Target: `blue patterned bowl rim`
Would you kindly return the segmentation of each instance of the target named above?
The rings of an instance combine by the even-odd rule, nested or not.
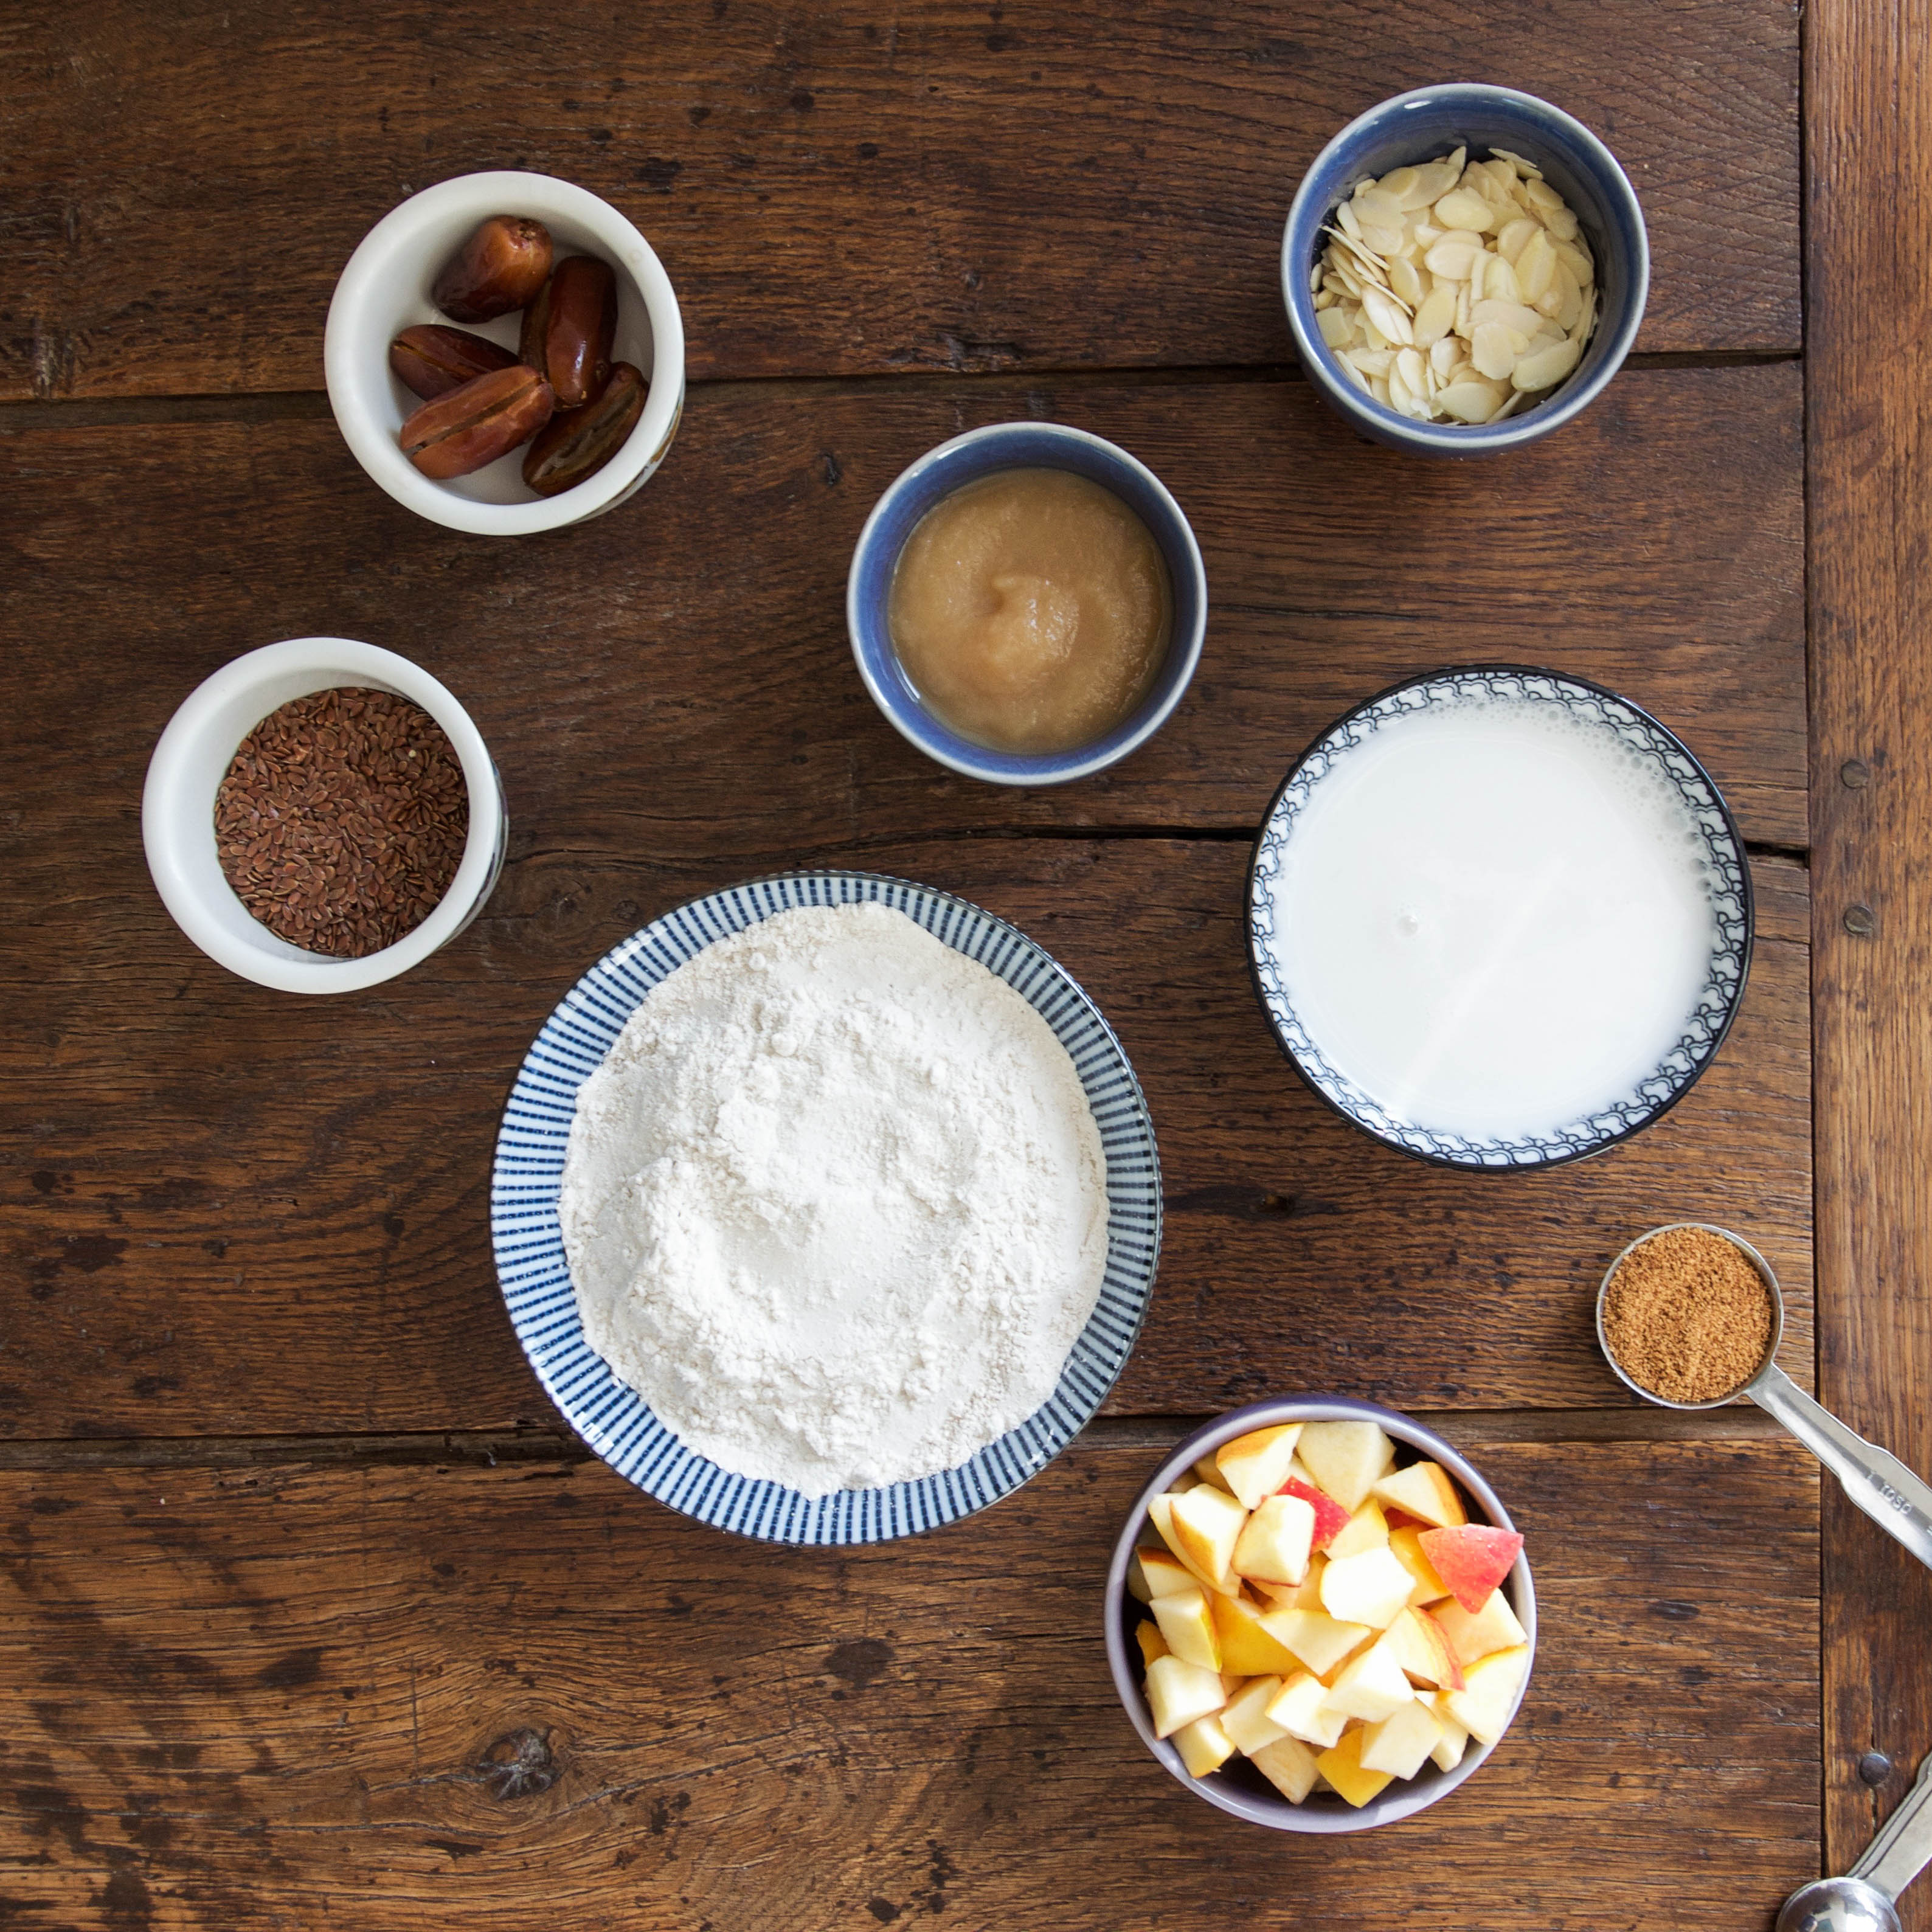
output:
[[[1130,1354],[1152,1294],[1162,1234],[1162,1188],[1152,1118],[1126,1054],[1092,999],[1046,951],[1006,922],[956,896],[884,874],[825,869],[762,878],[688,901],[623,940],[589,970],[556,1007],[528,1052],[505,1108],[492,1173],[491,1234],[498,1278],[517,1335],[547,1394],[589,1446],[626,1479],[668,1506],[712,1526],[760,1540],[808,1546],[868,1544],[916,1534],[971,1514],[1013,1492],[1057,1456],[1100,1407]],[[655,985],[714,942],[791,908],[866,903],[892,907],[1013,987],[1041,1014],[1070,1055],[1102,1132],[1109,1208],[1108,1254],[1098,1306],[1070,1353],[1054,1395],[1029,1418],[957,1467],[913,1481],[808,1499],[783,1485],[732,1474],[686,1447],[585,1341],[563,1247],[559,1213],[562,1170],[578,1089]]]
[[[1753,950],[1754,903],[1750,866],[1737,824],[1714,782],[1682,740],[1638,705],[1587,678],[1508,663],[1444,668],[1396,683],[1358,705],[1323,732],[1294,764],[1269,805],[1250,864],[1246,923],[1251,981],[1280,1047],[1316,1097],[1375,1139],[1426,1161],[1469,1172],[1504,1172],[1556,1166],[1592,1155],[1630,1138],[1664,1115],[1694,1085],[1720,1049],[1742,1000]],[[1398,1120],[1325,1061],[1296,1015],[1271,956],[1273,908],[1268,891],[1294,820],[1312,788],[1328,773],[1336,751],[1353,747],[1386,718],[1425,708],[1437,693],[1477,692],[1556,704],[1612,727],[1626,744],[1652,757],[1677,788],[1705,841],[1719,935],[1709,976],[1682,1035],[1631,1097],[1550,1134],[1483,1141]]]

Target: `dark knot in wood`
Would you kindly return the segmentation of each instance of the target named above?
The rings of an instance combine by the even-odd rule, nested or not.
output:
[[[560,1767],[544,1736],[527,1728],[506,1733],[488,1746],[476,1772],[499,1802],[510,1802],[537,1795],[551,1788],[560,1774]]]

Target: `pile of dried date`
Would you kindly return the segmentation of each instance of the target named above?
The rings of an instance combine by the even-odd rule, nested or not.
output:
[[[554,496],[585,480],[609,460],[638,424],[650,386],[635,366],[610,359],[619,310],[614,270],[596,256],[568,255],[553,264],[553,239],[541,221],[501,214],[483,222],[440,272],[432,291],[436,305],[456,322],[478,323],[524,310],[518,354],[465,329],[432,323],[406,328],[390,345],[391,370],[424,402],[403,424],[398,437],[404,452],[422,474],[440,480],[471,474],[528,442],[521,472],[526,484],[540,496]]]

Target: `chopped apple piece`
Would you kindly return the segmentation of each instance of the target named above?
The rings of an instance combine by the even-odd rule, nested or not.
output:
[[[1223,1474],[1214,1456],[1210,1455],[1200,1459],[1192,1466],[1193,1474],[1200,1481],[1205,1482],[1231,1495],[1234,1493],[1232,1486]]]
[[[1322,1611],[1290,1610],[1267,1613],[1260,1620],[1262,1628],[1286,1646],[1308,1670],[1318,1676],[1340,1663],[1374,1633],[1366,1624],[1337,1620]]]
[[[1166,1550],[1144,1550],[1138,1553],[1138,1563],[1150,1594],[1144,1600],[1150,1603],[1162,1596],[1174,1594],[1195,1587],[1202,1581],[1182,1562]]]
[[[1414,1582],[1409,1574],[1386,1546],[1377,1546],[1351,1556],[1330,1559],[1323,1573],[1320,1587],[1323,1604],[1328,1614],[1342,1622],[1364,1624],[1378,1630],[1385,1628],[1406,1604]]]
[[[1232,1699],[1248,1682],[1246,1674],[1224,1669],[1220,1673],[1225,1700]]]
[[[1282,1688],[1280,1676],[1270,1675],[1252,1678],[1229,1701],[1219,1717],[1222,1726],[1237,1749],[1251,1757],[1265,1745],[1286,1734],[1286,1727],[1267,1716],[1267,1708]]]
[[[1512,1568],[1524,1541],[1520,1533],[1477,1524],[1424,1530],[1419,1538],[1422,1551],[1456,1601],[1472,1614],[1480,1611],[1488,1597]]]
[[[1233,1553],[1232,1568],[1238,1574],[1256,1580],[1298,1586],[1305,1577],[1309,1564],[1316,1520],[1314,1509],[1305,1500],[1292,1496],[1268,1495],[1252,1510]]]
[[[1432,1461],[1422,1461],[1381,1477],[1372,1487],[1372,1496],[1424,1523],[1438,1527],[1461,1526],[1468,1520],[1460,1494],[1445,1470]]]
[[[1420,1549],[1420,1530],[1412,1526],[1392,1529],[1389,1540],[1390,1550],[1416,1580],[1408,1601],[1413,1605],[1432,1604],[1450,1594]]]
[[[1175,1551],[1214,1588],[1232,1595],[1240,1586],[1232,1570],[1232,1558],[1248,1515],[1230,1493],[1203,1483],[1174,1498],[1168,1512],[1173,1534],[1178,1541]]]
[[[1198,1718],[1219,1711],[1226,1702],[1226,1694],[1218,1673],[1190,1664],[1171,1654],[1154,1660],[1146,1669],[1146,1692],[1157,1736],[1165,1738]]]
[[[1313,1484],[1292,1474],[1282,1484],[1280,1493],[1308,1502],[1315,1514],[1315,1526],[1311,1538],[1312,1548],[1318,1551],[1325,1550],[1335,1536],[1347,1526],[1350,1514]]]
[[[1177,1498],[1175,1492],[1170,1492],[1151,1499],[1148,1508],[1148,1519],[1168,1546],[1168,1552],[1186,1572],[1190,1582],[1210,1589],[1214,1586],[1210,1577],[1195,1568],[1180,1543],[1179,1535],[1172,1522],[1172,1508]],[[1147,1558],[1142,1555],[1143,1571],[1147,1570]],[[1153,1574],[1148,1573],[1150,1585]]]
[[[1208,1600],[1221,1649],[1223,1668],[1252,1676],[1292,1674],[1300,1667],[1300,1660],[1261,1625],[1264,1612],[1245,1598],[1214,1594]]]
[[[1300,1803],[1318,1781],[1316,1757],[1300,1740],[1286,1734],[1252,1755],[1252,1762],[1291,1803]]]
[[[1440,1708],[1439,1700],[1436,1714],[1442,1736],[1430,1755],[1436,1765],[1444,1772],[1454,1771],[1460,1763],[1468,1746],[1469,1734],[1466,1728]]]
[[[1142,1604],[1150,1603],[1153,1592],[1147,1581],[1142,1567],[1140,1552],[1137,1550],[1130,1559],[1126,1571],[1125,1586],[1129,1594]]]
[[[1466,1668],[1465,1689],[1449,1694],[1442,1702],[1446,1714],[1484,1744],[1495,1744],[1507,1726],[1516,1698],[1526,1678],[1530,1660],[1530,1648],[1526,1644],[1484,1656]]]
[[[1343,1714],[1324,1709],[1324,1702],[1328,1688],[1312,1672],[1303,1671],[1287,1680],[1268,1704],[1266,1715],[1288,1733],[1321,1749],[1332,1746],[1341,1736],[1348,1720]]]
[[[1387,1718],[1414,1698],[1414,1692],[1394,1650],[1386,1636],[1344,1665],[1324,1698],[1324,1710],[1372,1723]]]
[[[1444,1602],[1430,1612],[1443,1631],[1454,1657],[1465,1670],[1486,1656],[1526,1642],[1526,1634],[1503,1591],[1493,1590],[1480,1611],[1472,1615],[1455,1601]]]
[[[1222,1446],[1214,1458],[1222,1483],[1250,1510],[1257,1508],[1264,1499],[1277,1492],[1288,1475],[1302,1425],[1294,1424],[1252,1432]]]
[[[1358,1510],[1328,1544],[1327,1553],[1332,1558],[1338,1558],[1389,1544],[1390,1533],[1381,1504],[1372,1497]]]
[[[1428,1612],[1411,1606],[1400,1612],[1386,1634],[1411,1682],[1427,1689],[1458,1689],[1462,1688],[1462,1672],[1443,1630]]]
[[[1293,1586],[1258,1582],[1254,1588],[1273,1607],[1320,1610],[1319,1582],[1328,1559],[1318,1552],[1311,1556],[1308,1572],[1300,1585]]]
[[[1412,1700],[1390,1716],[1367,1726],[1360,1753],[1360,1764],[1365,1771],[1384,1771],[1400,1779],[1412,1778],[1442,1740],[1442,1727],[1435,1712],[1420,1700]]]
[[[1152,1664],[1157,1658],[1171,1654],[1166,1640],[1154,1623],[1143,1619],[1136,1627],[1136,1636],[1142,1652],[1144,1667]]]
[[[1210,1714],[1197,1719],[1176,1731],[1172,1739],[1190,1774],[1198,1778],[1208,1776],[1233,1755],[1235,1748],[1216,1717]]]
[[[1351,1730],[1316,1760],[1316,1768],[1339,1794],[1351,1805],[1360,1809],[1376,1796],[1391,1781],[1393,1774],[1364,1769],[1360,1756],[1366,1730]]]
[[[1369,1420],[1318,1421],[1304,1426],[1297,1453],[1319,1487],[1351,1515],[1360,1507],[1393,1453],[1393,1443],[1378,1425]]]
[[[1223,1659],[1205,1594],[1197,1585],[1184,1592],[1154,1599],[1152,1607],[1160,1633],[1173,1654],[1189,1663],[1219,1672],[1223,1667]]]

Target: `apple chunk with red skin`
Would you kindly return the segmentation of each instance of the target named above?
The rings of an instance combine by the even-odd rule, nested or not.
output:
[[[1418,1538],[1421,1550],[1442,1583],[1466,1610],[1476,1614],[1513,1567],[1525,1540],[1520,1533],[1478,1524],[1424,1530]]]
[[[1315,1523],[1311,1538],[1311,1548],[1316,1552],[1325,1551],[1334,1537],[1348,1526],[1351,1514],[1316,1486],[1298,1478],[1290,1478],[1282,1486],[1280,1493],[1301,1499],[1310,1504],[1315,1514]]]

